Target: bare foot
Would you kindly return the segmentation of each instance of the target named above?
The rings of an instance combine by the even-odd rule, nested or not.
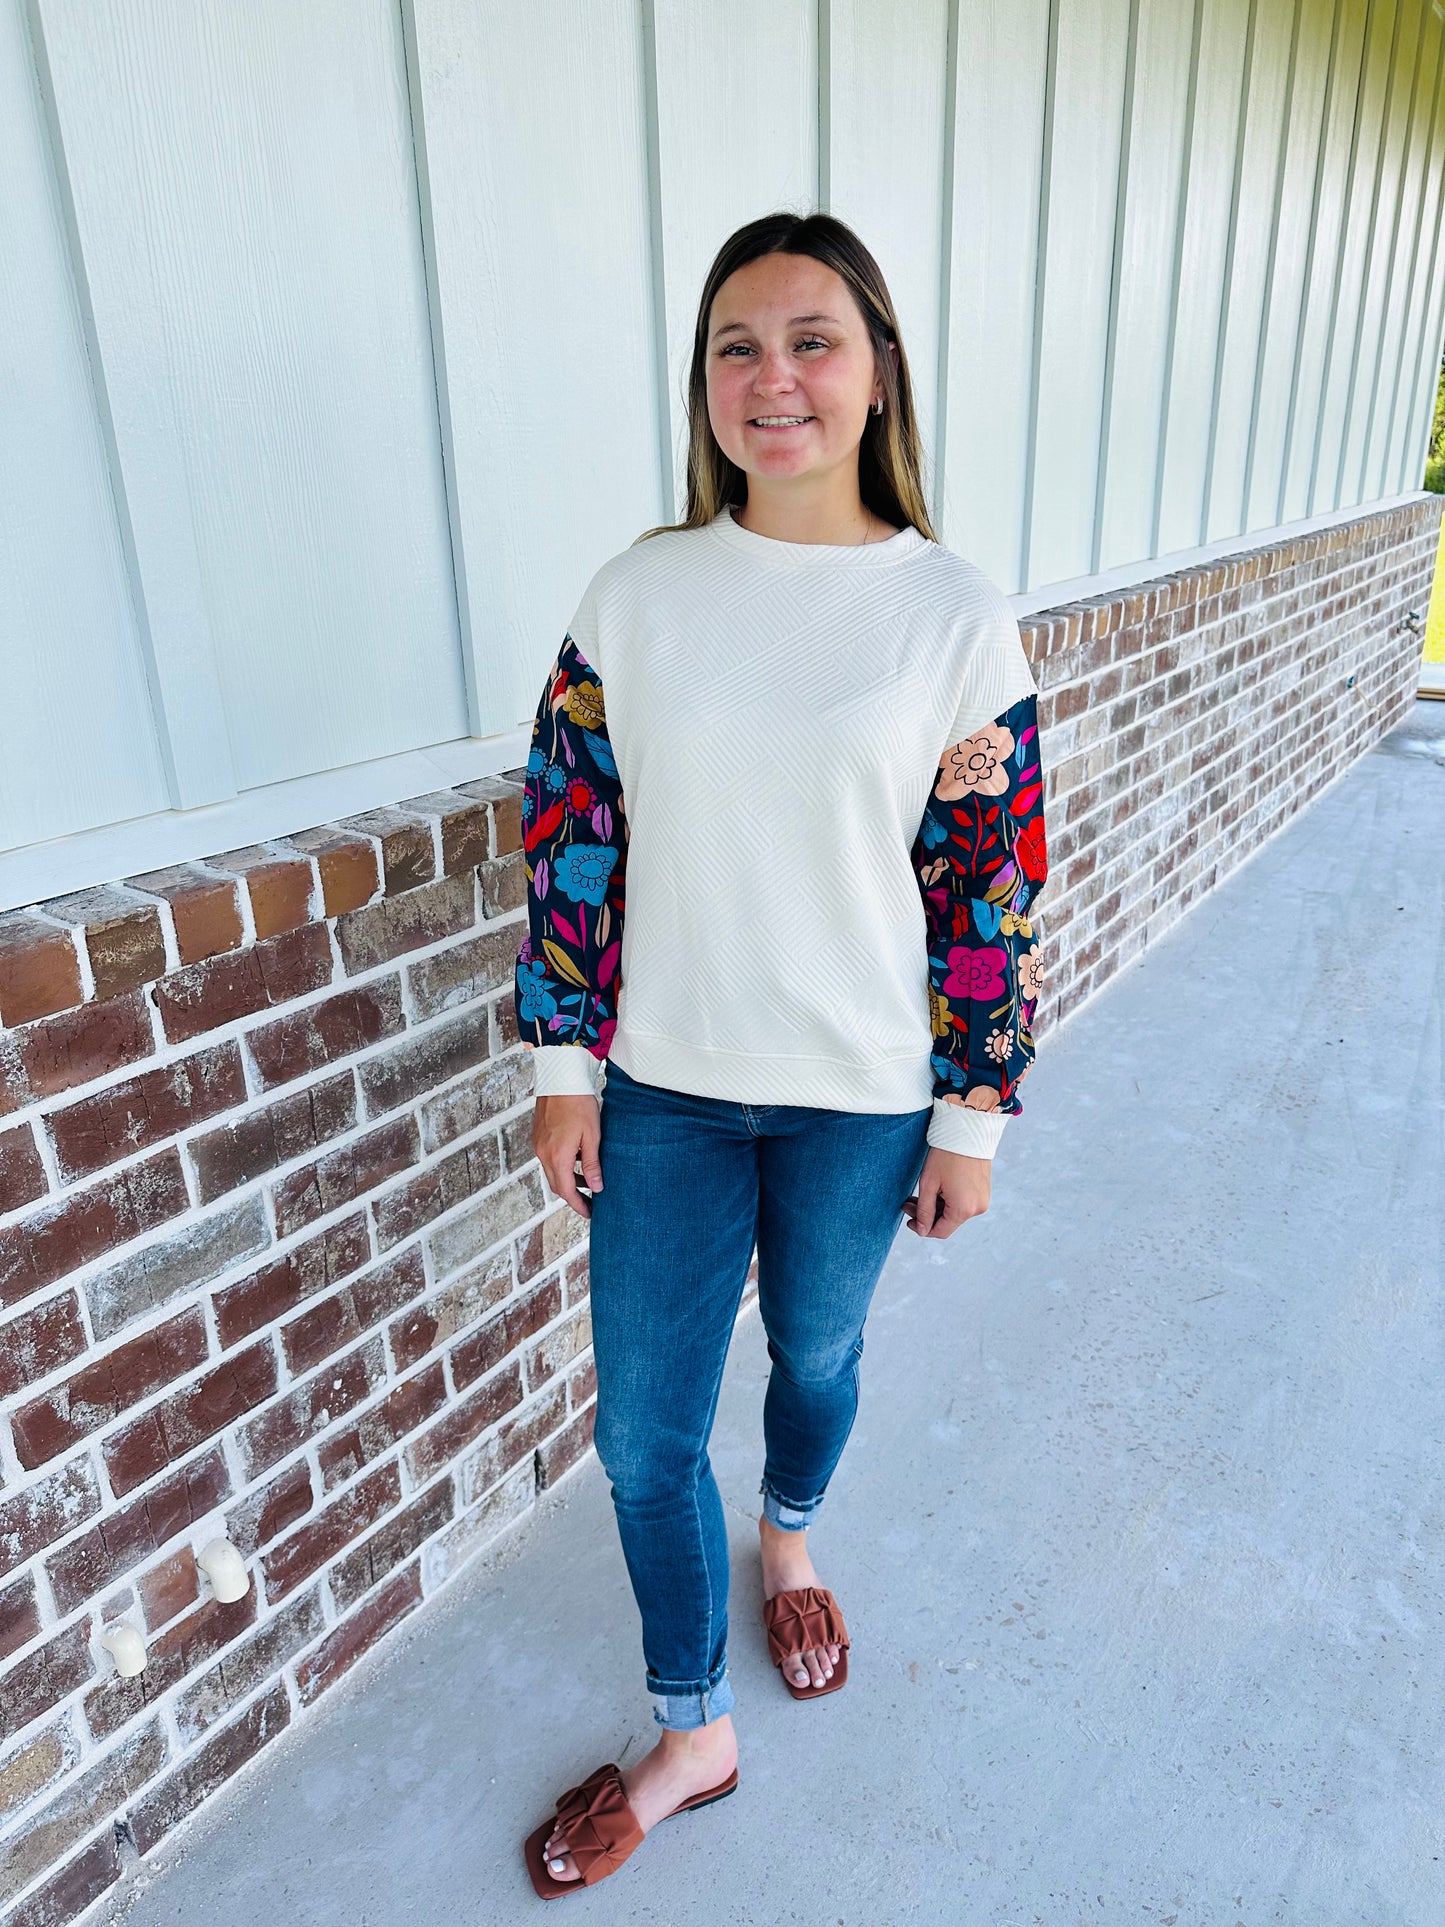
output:
[[[807,1529],[783,1530],[775,1527],[763,1516],[759,1520],[765,1600],[781,1592],[821,1584],[806,1546]],[[831,1676],[837,1664],[840,1650],[836,1644],[807,1651],[785,1663],[782,1669],[797,1686],[820,1686]]]
[[[701,1792],[728,1778],[738,1761],[738,1748],[730,1714],[694,1729],[665,1729],[655,1747],[633,1767],[622,1772],[622,1783],[628,1800],[644,1833],[691,1795]],[[553,1878],[562,1881],[580,1878],[579,1871],[560,1831],[554,1830],[543,1847],[547,1867]]]

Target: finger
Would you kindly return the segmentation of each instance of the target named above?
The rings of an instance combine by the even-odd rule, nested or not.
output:
[[[548,1183],[553,1192],[583,1218],[590,1217],[590,1204],[580,1195],[576,1173],[546,1170]]]
[[[918,1197],[918,1206],[914,1221],[914,1229],[921,1235],[926,1237],[931,1235],[937,1212],[939,1189],[936,1182],[920,1182]]]

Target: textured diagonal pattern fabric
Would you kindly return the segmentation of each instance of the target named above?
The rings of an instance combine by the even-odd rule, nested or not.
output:
[[[534,726],[524,809],[530,927],[515,973],[518,1033],[535,1051],[536,1094],[596,1093],[608,1059],[642,1082],[733,1101],[897,1114],[932,1107],[928,1143],[979,1157],[994,1155],[1032,1048],[1020,990],[1008,987],[1008,1049],[992,976],[974,1012],[947,954],[970,941],[928,891],[958,897],[921,836],[965,827],[940,815],[946,792],[962,743],[990,732],[1024,738],[1008,717],[1036,689],[1014,615],[1004,595],[976,566],[909,528],[878,544],[841,547],[781,542],[742,528],[725,509],[713,523],[643,539],[602,566],[587,587],[548,676]],[[1028,821],[1013,813],[1027,792],[1021,768],[1008,813],[1007,864],[1043,851],[1041,781],[1033,782]],[[1001,945],[1004,972],[1041,971],[1037,948]],[[1004,877],[981,876],[981,932]],[[995,824],[985,858],[1004,847]]]
[[[765,1601],[763,1614],[770,1656],[775,1665],[809,1650],[835,1646],[843,1648],[851,1646],[842,1613],[832,1592],[826,1588],[808,1586],[781,1592]]]

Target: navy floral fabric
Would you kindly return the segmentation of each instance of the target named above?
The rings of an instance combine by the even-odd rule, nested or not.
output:
[[[620,780],[608,736],[601,678],[581,654],[569,632],[550,668],[534,724],[521,809],[528,898],[528,934],[517,956],[514,992],[518,1030],[523,1041],[538,1045],[578,1044],[605,1060],[616,1024],[628,835]]]
[[[1031,692],[989,723],[945,750],[912,853],[927,920],[934,1097],[985,1111],[1019,1114],[1023,1108],[1017,1087],[1034,1059],[1031,1023],[1042,984],[1043,966],[1028,909],[1048,876],[1036,694]]]

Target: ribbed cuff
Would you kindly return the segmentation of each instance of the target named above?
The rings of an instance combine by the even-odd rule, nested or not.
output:
[[[942,1097],[936,1097],[926,1136],[929,1145],[954,1153],[991,1160],[994,1156],[1011,1113],[986,1111],[953,1103]]]
[[[575,1095],[597,1095],[602,1073],[602,1061],[582,1044],[566,1045],[530,1046],[534,1064],[534,1096]]]

